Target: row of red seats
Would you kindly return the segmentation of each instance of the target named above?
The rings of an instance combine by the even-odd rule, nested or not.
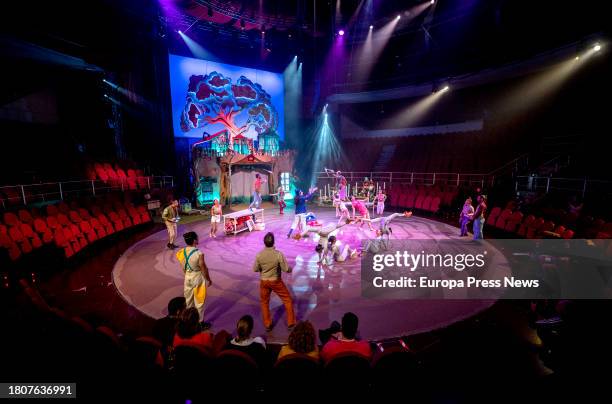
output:
[[[87,175],[89,180],[101,180],[105,182],[112,180],[125,180],[129,178],[145,177],[143,171],[139,169],[124,169],[117,164],[113,167],[110,163],[95,163],[94,165],[87,168]]]
[[[487,224],[510,233],[513,233],[521,237],[531,238],[536,237],[545,232],[550,232],[558,234],[561,238],[573,238],[577,232],[581,237],[588,238],[607,239],[612,237],[612,222],[607,222],[600,218],[596,219],[591,216],[581,216],[575,213],[567,212],[561,209],[543,210],[542,216],[529,215],[525,217],[522,213],[514,210],[516,204],[509,202],[504,209],[497,207],[492,209],[487,220]]]
[[[46,216],[34,211],[22,209],[17,212],[6,212],[3,216],[3,223],[0,223],[0,248],[7,248],[10,259],[14,261],[40,247],[46,244],[54,243],[59,248],[63,249],[65,256],[70,257],[90,243],[114,233],[130,227],[151,221],[151,217],[145,206],[135,206],[129,203],[122,204],[121,202],[107,203],[101,206],[93,205],[88,208],[81,207],[74,203],[69,206],[64,201],[57,205],[47,205],[46,210]]]
[[[457,189],[448,189],[446,190],[421,188],[412,186],[398,186],[392,186],[389,191],[389,205],[406,209],[418,209],[435,213],[439,210],[441,205],[450,205],[457,194]]]
[[[488,225],[520,237],[531,239],[534,238],[540,238],[546,235],[555,234],[564,239],[570,239],[574,237],[575,233],[573,229],[568,229],[562,225],[557,225],[551,220],[545,220],[544,218],[531,215],[526,216],[521,212],[508,209],[503,210],[499,207],[494,207],[486,219]]]

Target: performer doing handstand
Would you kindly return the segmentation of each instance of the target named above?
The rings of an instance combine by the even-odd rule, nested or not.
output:
[[[382,248],[387,249],[388,247],[387,242],[389,241],[392,231],[389,225],[391,221],[398,217],[403,216],[407,218],[412,216],[412,211],[406,211],[403,213],[394,213],[386,217],[380,217],[373,219],[364,219],[362,218],[358,220],[367,221],[370,223],[380,223],[379,227],[376,231],[377,240],[371,240],[368,243],[364,250],[367,251],[376,252]],[[376,241],[377,248],[373,248],[373,242]],[[387,236],[385,241],[385,236]]]

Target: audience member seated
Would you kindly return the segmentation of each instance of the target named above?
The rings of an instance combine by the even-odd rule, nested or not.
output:
[[[211,333],[203,331],[200,321],[200,317],[198,311],[195,307],[191,307],[182,311],[179,317],[173,341],[173,346],[175,347],[181,345],[194,345],[203,348],[208,351],[212,350],[213,338]]]
[[[356,339],[358,327],[358,318],[354,313],[348,312],[344,314],[341,323],[341,331],[329,340],[323,347],[321,353],[322,359],[326,362],[328,361],[336,355],[345,352],[352,352],[360,354],[368,358],[372,356],[371,347],[367,341],[360,341]]]
[[[236,332],[236,337],[229,341],[224,348],[225,350],[229,349],[238,350],[247,354],[253,358],[260,366],[264,365],[266,358],[266,342],[260,337],[251,337],[254,323],[251,315],[245,315],[238,320]]]
[[[288,344],[283,346],[279,352],[278,359],[288,355],[298,353],[307,355],[315,359],[319,360],[319,350],[316,344],[316,336],[314,326],[308,321],[299,321],[288,337]]]
[[[173,345],[173,340],[181,312],[186,309],[186,302],[184,297],[175,297],[168,302],[168,314],[165,318],[157,319],[153,327],[153,336],[163,344],[164,348]]]

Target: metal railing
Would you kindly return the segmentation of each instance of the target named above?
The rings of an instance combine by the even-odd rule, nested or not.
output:
[[[437,173],[405,172],[380,172],[372,171],[368,172],[344,171],[341,173],[347,180],[348,190],[349,194],[352,194],[362,187],[366,178],[374,183],[376,190],[380,188],[385,189],[392,184],[410,184],[431,186],[436,185],[445,185],[458,186],[462,184],[484,187],[493,185],[494,176],[486,174]],[[333,176],[325,172],[317,172],[317,182],[318,186],[322,191],[322,195],[328,196],[334,188],[336,180]]]
[[[568,192],[581,195],[584,198],[587,193],[602,195],[612,195],[612,181],[590,179],[586,178],[563,178],[534,176],[517,176],[515,179],[515,192],[524,192],[547,193],[555,191]]]
[[[23,205],[88,196],[96,196],[112,192],[135,190],[145,190],[169,188],[174,187],[174,177],[170,176],[149,176],[147,177],[138,177],[120,178],[106,181],[98,180],[80,180],[5,186],[0,187],[0,199],[3,208],[16,205]]]

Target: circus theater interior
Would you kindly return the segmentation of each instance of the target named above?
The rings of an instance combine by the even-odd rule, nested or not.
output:
[[[570,397],[589,402],[607,402],[612,356],[612,181],[610,155],[611,34],[606,2],[589,0],[573,5],[547,0],[70,0],[60,1],[6,1],[0,26],[0,282],[0,399],[118,402],[205,403],[213,401],[286,402],[294,400],[438,403],[563,402]]]

